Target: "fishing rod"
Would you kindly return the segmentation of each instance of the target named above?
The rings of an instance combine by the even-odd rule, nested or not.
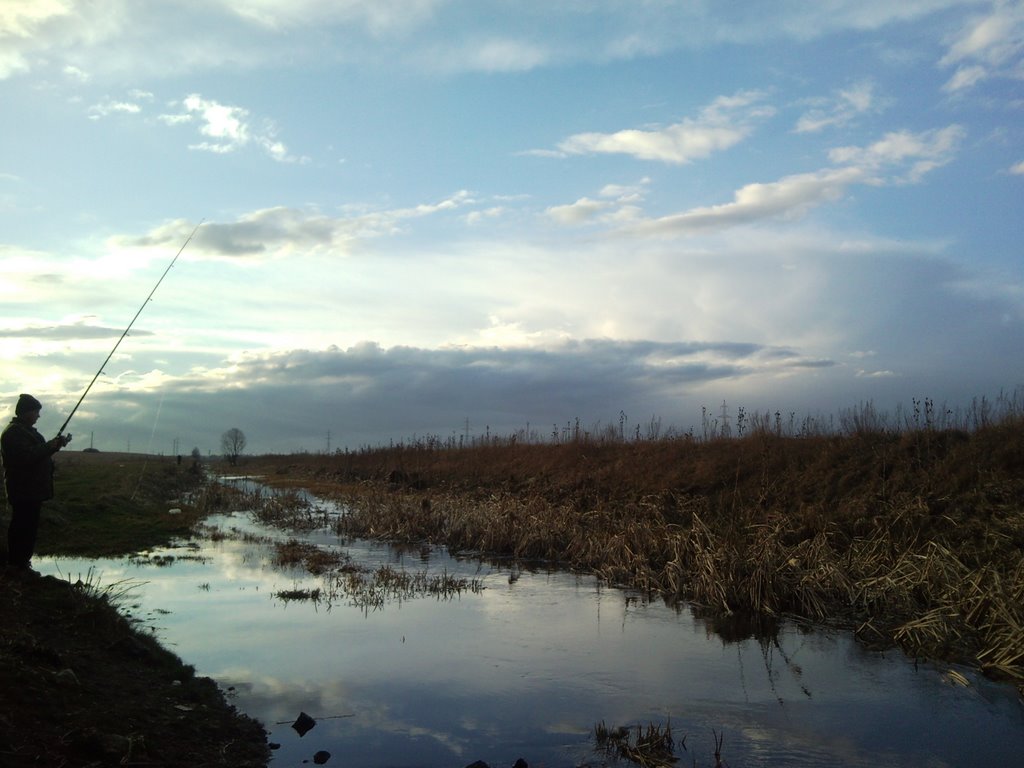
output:
[[[76,404],[57,434],[60,438],[66,428],[93,385],[101,374],[121,343],[127,335],[147,304],[151,301],[154,294],[181,254],[205,220],[203,218],[195,227],[181,246],[148,295],[102,364]]]

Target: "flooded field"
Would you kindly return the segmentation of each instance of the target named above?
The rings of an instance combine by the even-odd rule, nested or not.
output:
[[[590,577],[531,569],[525,565],[452,558],[443,549],[398,550],[376,542],[339,540],[330,525],[303,532],[277,530],[244,510],[210,519],[205,538],[131,559],[37,561],[41,572],[109,584],[131,614],[199,672],[218,681],[239,709],[263,721],[276,745],[273,766],[298,766],[330,753],[327,765],[461,767],[481,759],[495,768],[523,759],[531,766],[630,765],[615,749],[635,744],[636,727],[670,736],[673,753],[648,753],[650,766],[675,758],[681,766],[768,766],[922,766],[1013,765],[1024,751],[1024,708],[1015,689],[945,665],[918,664],[897,652],[869,653],[846,633],[784,623],[759,634],[746,627],[711,625],[688,608],[677,609],[626,591],[603,587]],[[282,564],[282,542],[292,550],[332,553],[323,572],[313,576],[304,566]],[[293,725],[303,712],[316,723],[302,736]],[[625,727],[622,740],[599,741],[595,735]],[[317,501],[326,523],[340,511]]]

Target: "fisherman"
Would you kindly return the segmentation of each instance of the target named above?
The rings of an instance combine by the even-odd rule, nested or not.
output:
[[[21,394],[15,407],[15,416],[0,437],[0,448],[7,498],[12,513],[8,534],[8,571],[18,575],[39,575],[30,567],[39,528],[42,503],[54,497],[53,473],[54,469],[53,455],[71,442],[71,435],[59,435],[47,442],[34,427],[40,416],[42,404],[31,395]]]

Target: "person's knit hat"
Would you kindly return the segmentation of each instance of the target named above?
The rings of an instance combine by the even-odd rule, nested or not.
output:
[[[16,415],[21,416],[30,412],[33,411],[41,410],[42,404],[35,398],[28,394],[20,394],[16,407]]]

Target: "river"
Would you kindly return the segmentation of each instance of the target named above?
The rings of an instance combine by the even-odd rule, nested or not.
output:
[[[506,768],[522,757],[531,767],[632,765],[597,745],[595,726],[649,728],[671,736],[679,766],[715,766],[717,751],[726,766],[872,766],[1018,766],[1024,751],[1024,707],[1015,688],[945,664],[918,663],[897,651],[873,652],[858,645],[848,632],[784,622],[757,634],[742,627],[714,628],[687,606],[673,607],[632,592],[602,586],[592,577],[470,558],[454,558],[441,548],[405,551],[376,542],[340,540],[329,527],[299,534],[265,527],[243,510],[209,519],[211,535],[131,558],[92,560],[61,558],[35,560],[40,572],[74,580],[82,578],[120,595],[122,609],[203,675],[214,678],[238,708],[264,723],[274,745],[274,768],[311,764],[317,752],[331,753],[327,766],[460,768],[478,760]],[[334,577],[274,564],[274,541],[300,540],[343,555],[370,577],[382,567],[463,585],[459,593],[408,592],[388,595],[345,592]],[[292,725],[303,712],[316,724],[302,736]],[[323,502],[329,515],[342,512]]]

